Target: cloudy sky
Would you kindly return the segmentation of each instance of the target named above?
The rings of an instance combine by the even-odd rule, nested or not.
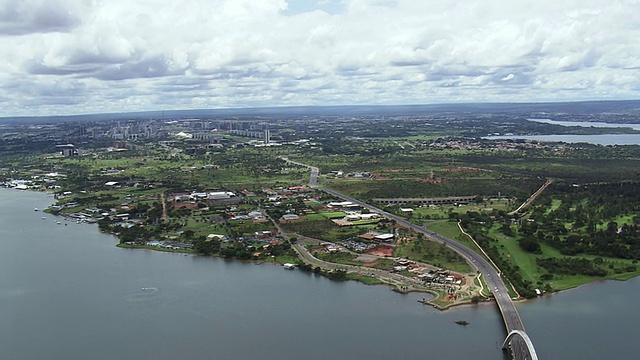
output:
[[[213,0],[0,0],[0,116],[77,114],[145,110],[219,108],[266,106],[361,104],[417,104],[463,102],[510,102],[640,98],[640,0]]]

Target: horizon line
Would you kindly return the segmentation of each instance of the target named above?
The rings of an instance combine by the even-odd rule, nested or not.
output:
[[[170,112],[174,113],[183,112],[226,112],[231,111],[236,112],[262,110],[277,110],[296,109],[313,108],[317,109],[324,108],[382,108],[403,107],[407,108],[414,107],[436,107],[440,106],[453,107],[457,106],[506,105],[547,105],[576,104],[609,103],[640,102],[640,98],[632,99],[615,99],[589,100],[527,101],[513,101],[509,102],[503,101],[471,102],[451,102],[429,103],[401,104],[368,104],[306,105],[264,106],[242,107],[206,108],[176,109],[140,110],[117,112],[104,112],[65,114],[47,115],[32,115],[0,116],[0,120],[38,119],[57,118],[72,118],[86,116],[110,116],[161,113]]]

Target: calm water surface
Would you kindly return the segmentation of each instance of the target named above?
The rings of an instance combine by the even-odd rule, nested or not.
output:
[[[601,135],[514,135],[492,136],[484,137],[487,139],[516,139],[531,140],[551,142],[580,143],[588,143],[602,145],[640,145],[640,134],[603,134]]]
[[[588,143],[602,145],[640,145],[640,134],[612,134],[590,135],[509,135],[491,136],[483,137],[487,139],[516,139],[531,140],[553,142],[580,143]],[[640,130],[640,124],[613,124],[598,122],[580,122],[558,121],[547,119],[527,119],[531,121],[566,126],[590,127],[629,128],[636,130]]]
[[[564,121],[560,121],[549,119],[540,119],[530,118],[529,121],[551,124],[565,126],[591,127],[606,128],[630,128],[636,130],[640,130],[640,124],[636,124],[630,123],[627,124],[623,123],[614,123],[596,122]]]
[[[501,359],[500,343],[506,334],[495,306],[488,304],[440,312],[417,303],[420,294],[399,295],[382,286],[367,286],[353,282],[335,282],[298,271],[285,271],[278,266],[249,264],[204,257],[116,248],[116,238],[99,233],[94,225],[68,223],[33,209],[46,207],[53,201],[47,194],[0,189],[0,352],[2,359],[389,359]],[[603,282],[519,305],[523,319],[542,359],[568,359],[636,358],[640,349],[633,334],[640,318],[634,304],[640,299],[640,281]],[[466,328],[453,322],[462,319],[471,323]]]

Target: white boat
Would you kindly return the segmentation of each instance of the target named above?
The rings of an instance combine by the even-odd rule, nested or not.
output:
[[[39,209],[38,208],[34,208],[34,211],[39,211]]]

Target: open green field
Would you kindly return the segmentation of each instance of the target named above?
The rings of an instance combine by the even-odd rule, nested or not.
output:
[[[395,247],[394,256],[431,264],[435,266],[449,269],[461,273],[473,273],[472,268],[467,264],[465,260],[452,250],[437,242],[426,240],[422,236],[408,243]]]
[[[318,214],[322,215],[324,218],[331,219],[339,219],[343,218],[347,215],[345,212],[339,211],[337,212],[322,212]]]
[[[410,218],[443,219],[448,219],[450,213],[463,214],[470,211],[473,212],[487,212],[489,213],[493,211],[510,211],[514,206],[513,200],[503,199],[499,200],[489,200],[481,204],[468,204],[455,206],[453,205],[437,205],[413,207],[409,205],[405,206],[413,209],[413,213]]]
[[[538,281],[541,274],[535,261],[536,256],[523,250],[518,244],[516,238],[507,236],[503,234],[495,226],[489,231],[488,235],[492,238],[498,240],[498,247],[502,255],[520,267],[523,278],[534,283]]]
[[[323,220],[327,218],[321,214],[314,213],[312,214],[308,214],[306,215],[306,219],[309,221],[314,221]]]
[[[348,239],[357,236],[365,231],[356,226],[346,227],[339,227],[330,220],[326,219],[321,220],[310,220],[291,223],[280,225],[289,232],[329,242],[336,242]]]
[[[457,222],[455,221],[435,221],[427,225],[427,228],[444,236],[462,243],[469,247],[474,248],[475,246],[471,240],[461,232]]]
[[[543,243],[541,245],[542,254],[534,254],[527,252],[520,247],[514,237],[505,236],[495,227],[490,230],[489,235],[498,241],[498,247],[502,256],[508,259],[520,268],[520,272],[524,279],[530,281],[535,284],[539,282],[542,275],[550,273],[549,271],[537,265],[536,258],[556,258],[561,259],[565,257],[557,250]],[[561,290],[575,287],[591,281],[597,280],[599,277],[579,275],[562,275],[554,274],[553,278],[548,281],[551,286],[554,290]],[[582,254],[578,257],[591,260],[599,258],[613,266],[610,270],[617,268],[622,268],[628,265],[636,265],[634,260],[617,259],[586,254]],[[616,279],[627,279],[635,276],[640,275],[640,271],[628,273],[613,273],[607,276],[607,278]]]

